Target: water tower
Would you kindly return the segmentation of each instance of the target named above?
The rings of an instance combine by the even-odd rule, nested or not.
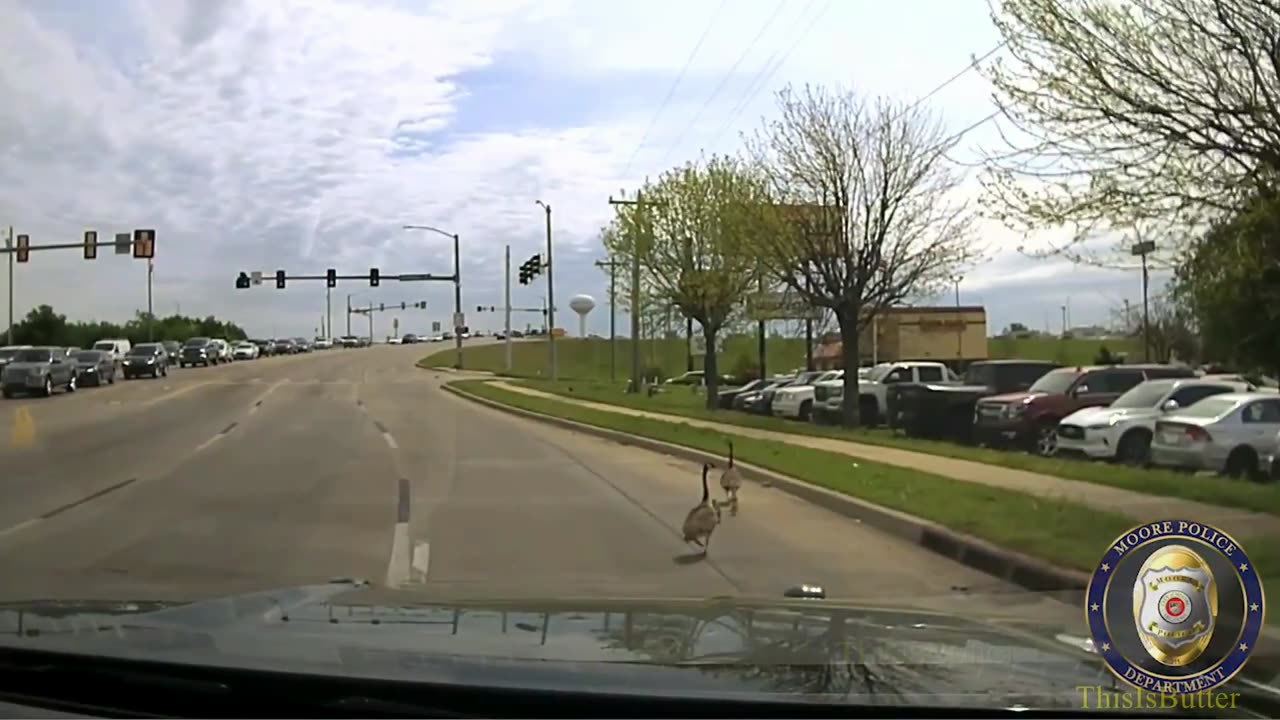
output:
[[[570,299],[569,307],[580,316],[580,337],[586,338],[587,334],[587,316],[594,308],[596,304],[594,298],[588,295],[583,294],[579,294]]]

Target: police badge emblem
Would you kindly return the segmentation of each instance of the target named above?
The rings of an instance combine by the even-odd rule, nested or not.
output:
[[[1086,618],[1096,649],[1114,674],[1129,685],[1154,693],[1183,694],[1204,692],[1223,684],[1242,669],[1260,635],[1265,619],[1265,601],[1261,581],[1243,549],[1227,534],[1207,524],[1181,520],[1166,520],[1140,525],[1116,539],[1094,571],[1086,595]]]

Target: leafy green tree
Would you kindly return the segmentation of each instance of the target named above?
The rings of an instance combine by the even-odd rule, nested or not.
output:
[[[1227,361],[1243,369],[1261,369],[1280,376],[1280,199],[1256,199],[1245,212],[1217,224],[1207,233],[1190,244],[1178,265],[1174,281],[1174,295],[1193,315],[1207,359]]]
[[[1110,230],[1162,226],[1158,248],[1168,260],[1196,230],[1246,207],[1252,194],[1274,190],[1280,159],[1280,73],[1276,0],[1168,0],[1115,3],[1111,0],[1003,0],[993,14],[1007,56],[983,70],[994,85],[1010,145],[989,156],[985,201],[994,214],[1016,230],[1067,228],[1072,240],[1051,250],[1079,260],[1099,260],[1087,242]]]
[[[183,341],[194,336],[222,337],[231,340],[246,339],[247,335],[238,325],[210,316],[202,320],[179,315],[151,319],[144,313],[137,313],[135,317],[123,324],[101,321],[69,322],[64,315],[56,313],[51,306],[42,305],[29,311],[20,323],[15,323],[14,334],[16,343],[78,347],[89,347],[95,342],[104,338],[124,338],[135,344],[147,342],[149,337],[154,337],[156,341],[165,340]],[[148,331],[149,319],[152,328]]]
[[[640,248],[639,256],[651,286],[683,316],[695,319],[707,344],[703,366],[707,385],[706,408],[717,410],[718,368],[715,340],[733,318],[744,297],[757,286],[758,261],[748,249],[754,244],[754,236],[767,228],[757,220],[769,203],[765,182],[744,163],[732,157],[716,156],[670,170],[641,191],[648,207],[641,211],[629,210],[618,213],[618,235],[631,239],[631,246]],[[645,227],[637,226],[637,214],[643,212]]]

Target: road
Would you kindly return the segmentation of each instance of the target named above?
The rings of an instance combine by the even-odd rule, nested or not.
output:
[[[166,379],[129,381],[48,398],[0,402],[5,444],[0,450],[0,572],[5,578],[0,598],[187,599],[354,576],[441,596],[780,596],[789,585],[821,584],[831,597],[891,605],[909,602],[956,612],[1025,612],[1039,619],[1079,625],[1080,609],[1018,589],[770,488],[747,485],[738,516],[726,516],[706,559],[695,557],[679,537],[679,524],[700,493],[697,465],[520,419],[454,397],[439,388],[454,375],[414,368],[423,346],[382,346],[240,362],[219,368],[175,370]]]

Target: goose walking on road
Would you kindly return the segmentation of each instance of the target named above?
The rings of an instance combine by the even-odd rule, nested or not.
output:
[[[731,503],[736,509],[738,493],[742,485],[742,476],[735,464],[734,447],[733,442],[729,439],[728,444],[729,451],[728,458],[728,464],[720,478],[720,485],[725,492],[729,503]]]
[[[687,515],[682,526],[683,538],[686,543],[693,543],[703,548],[702,555],[706,554],[709,548],[710,538],[720,520],[720,511],[710,496],[708,482],[708,474],[713,465],[704,464],[702,468],[702,494],[701,501]]]

